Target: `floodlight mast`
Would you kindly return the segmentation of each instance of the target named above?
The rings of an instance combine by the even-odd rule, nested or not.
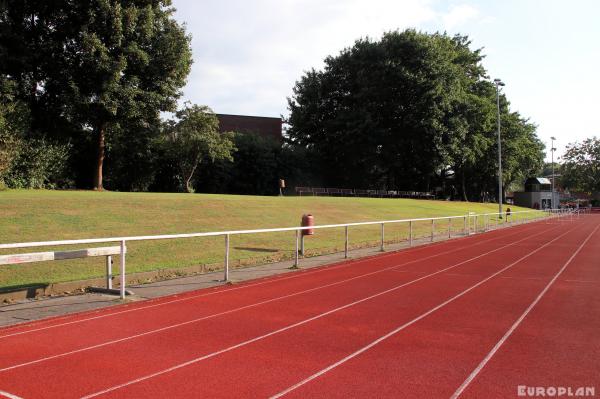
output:
[[[555,188],[555,184],[554,180],[555,180],[554,159],[554,153],[556,149],[554,146],[554,142],[556,139],[553,135],[551,138],[551,156],[552,174],[551,189],[552,193],[551,198],[551,209],[555,208],[554,194]]]
[[[502,218],[503,187],[502,180],[502,169],[501,146],[501,130],[500,109],[499,94],[500,86],[506,85],[499,79],[494,79],[494,83],[496,87],[497,101],[497,136],[498,158],[498,194],[499,214],[499,218]]]

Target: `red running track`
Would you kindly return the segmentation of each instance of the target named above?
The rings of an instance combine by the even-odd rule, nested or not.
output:
[[[530,387],[550,389],[590,387],[600,390],[600,216],[592,215],[573,220],[543,221],[422,247],[241,284],[200,291],[0,329],[0,398],[138,397],[470,397],[477,398],[516,397]]]

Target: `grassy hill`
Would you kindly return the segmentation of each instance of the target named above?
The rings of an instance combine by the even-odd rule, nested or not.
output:
[[[0,243],[139,235],[199,232],[298,226],[303,213],[313,213],[316,224],[326,224],[452,215],[463,215],[469,212],[495,212],[498,206],[493,204],[400,199],[321,197],[273,197],[160,193],[131,193],[75,191],[12,190],[0,192]],[[218,266],[223,260],[223,237],[203,238],[129,243],[127,259],[128,273],[202,264]],[[90,259],[34,263],[10,266],[0,266],[0,287],[37,283],[69,281],[102,276],[104,268],[102,257]],[[292,257],[294,248],[294,232],[255,235],[233,236],[231,240],[231,261],[233,266],[258,263]],[[316,235],[307,239],[308,254],[315,254],[343,250],[343,229],[317,230]],[[376,245],[379,239],[379,226],[351,228],[350,239],[352,246]],[[386,226],[386,241],[392,242],[407,239],[407,225]],[[21,250],[0,250],[0,255],[19,252],[35,252],[49,248],[32,248]],[[429,223],[415,227],[415,234],[427,235],[429,231]],[[462,221],[457,221],[453,228],[462,230]],[[61,247],[61,251],[75,248]]]

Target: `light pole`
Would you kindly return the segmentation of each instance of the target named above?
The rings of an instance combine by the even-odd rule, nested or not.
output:
[[[497,103],[497,136],[498,158],[498,191],[499,213],[499,218],[503,217],[502,216],[502,202],[503,198],[502,175],[502,171],[501,148],[501,130],[500,109],[499,94],[500,86],[506,85],[499,79],[494,79],[494,84],[496,85]]]
[[[554,153],[556,149],[555,147],[554,149],[554,142],[556,139],[553,135],[551,138],[551,161],[552,171],[551,190],[552,194],[551,199],[551,209],[555,208],[554,194],[555,188],[555,184],[554,179],[555,181],[554,160]]]

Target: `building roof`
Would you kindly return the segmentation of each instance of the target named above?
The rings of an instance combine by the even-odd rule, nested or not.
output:
[[[543,177],[531,177],[533,178],[529,178],[526,180],[526,184],[542,184],[546,185],[546,184],[550,185],[551,183],[550,179]]]

